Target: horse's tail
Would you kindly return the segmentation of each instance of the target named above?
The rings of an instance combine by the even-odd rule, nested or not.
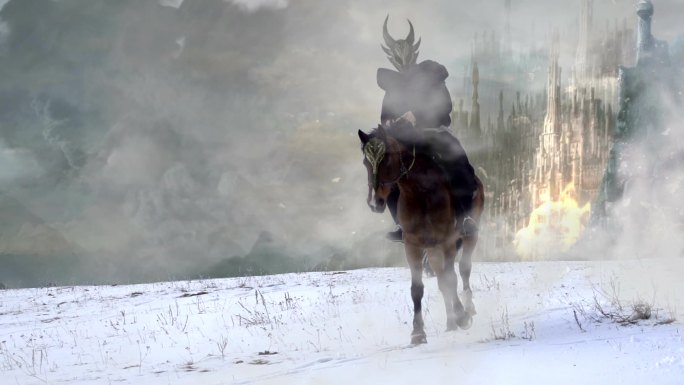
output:
[[[471,216],[475,221],[479,226],[480,219],[484,211],[485,199],[485,193],[484,186],[480,179],[475,175],[476,186],[477,186],[475,193],[474,191],[471,213]]]

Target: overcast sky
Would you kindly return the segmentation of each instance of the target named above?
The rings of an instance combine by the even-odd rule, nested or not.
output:
[[[390,215],[372,215],[365,205],[365,182],[355,130],[376,126],[383,95],[374,78],[378,67],[391,67],[381,49],[383,19],[389,14],[389,32],[396,38],[406,37],[409,18],[422,41],[419,60],[432,59],[446,65],[451,74],[448,85],[453,88],[462,82],[463,64],[469,60],[472,36],[487,30],[502,35],[505,23],[504,0],[342,1],[296,0],[151,0],[131,1],[91,0],[0,0],[0,189],[95,258],[110,254],[115,261],[151,270],[174,264],[179,269],[245,253],[263,230],[295,249],[310,251],[326,243],[348,247],[365,234],[390,228]],[[562,63],[573,61],[580,0],[512,0],[511,29],[514,50],[547,46],[551,29],[559,29],[563,44]],[[656,0],[653,34],[670,42],[683,32],[684,0]],[[602,36],[607,21],[636,25],[634,0],[595,0],[595,31]]]

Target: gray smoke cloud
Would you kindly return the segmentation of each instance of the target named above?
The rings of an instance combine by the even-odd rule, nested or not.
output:
[[[228,0],[236,5],[240,6],[241,8],[250,12],[253,12],[260,9],[276,9],[274,10],[285,8],[288,4],[288,0]]]
[[[0,4],[0,122],[0,190],[50,227],[92,265],[88,281],[133,281],[199,274],[230,257],[249,255],[258,239],[272,246],[270,250],[295,258],[311,258],[310,265],[333,258],[341,249],[355,258],[404,263],[399,247],[382,242],[381,233],[391,229],[391,216],[370,214],[365,202],[366,186],[356,130],[373,128],[378,122],[383,93],[376,84],[375,73],[378,67],[390,67],[381,48],[383,19],[390,13],[389,30],[396,38],[406,36],[409,17],[423,41],[418,60],[433,59],[445,65],[451,73],[447,83],[454,95],[461,93],[462,70],[469,61],[473,34],[490,29],[503,34],[504,1],[367,2],[356,0],[333,2],[271,0],[97,1],[13,0]],[[578,5],[571,1],[514,0],[511,21],[514,50],[548,46],[548,30],[559,28],[564,46],[560,59],[568,64],[573,61]],[[666,40],[677,36],[684,3],[658,0],[654,34]],[[596,1],[596,26],[601,32],[603,19],[635,21],[632,1]]]
[[[625,185],[622,199],[608,204],[609,222],[605,225],[592,230],[588,235],[586,244],[580,244],[574,256],[586,259],[598,254],[606,258],[618,259],[645,258],[679,258],[684,256],[684,240],[680,237],[684,223],[684,210],[681,204],[680,193],[684,188],[684,127],[682,123],[683,115],[679,104],[672,100],[671,95],[663,93],[660,97],[666,107],[667,114],[663,128],[639,133],[623,149],[618,175]]]

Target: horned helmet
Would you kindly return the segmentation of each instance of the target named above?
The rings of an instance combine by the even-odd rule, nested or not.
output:
[[[386,46],[381,46],[383,50],[388,56],[388,58],[398,71],[403,71],[409,66],[415,64],[419,53],[418,51],[421,41],[420,37],[414,45],[414,30],[411,21],[408,20],[410,31],[405,39],[396,40],[392,38],[388,31],[387,26],[389,15],[386,16],[383,27],[383,35]]]

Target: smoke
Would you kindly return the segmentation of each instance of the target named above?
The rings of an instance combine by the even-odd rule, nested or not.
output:
[[[288,6],[288,0],[225,0],[229,1],[243,9],[249,12],[253,12],[262,9],[271,9],[275,10],[282,9]]]
[[[9,29],[8,25],[4,21],[0,20],[0,48],[4,45],[7,39],[10,32]]]
[[[160,5],[174,8],[178,8],[182,5],[183,1],[184,0],[159,0],[159,3]]]
[[[4,53],[6,48],[5,45],[9,37],[10,29],[7,23],[0,17],[0,56]],[[9,0],[0,0],[0,12],[4,6]]]
[[[42,172],[41,168],[31,152],[23,149],[8,148],[4,142],[0,139],[0,163],[3,167],[0,167],[0,189],[15,183],[22,183],[28,180],[41,177]]]
[[[366,178],[356,131],[377,126],[383,94],[374,78],[378,67],[390,67],[381,48],[383,19],[390,12],[389,29],[394,36],[406,36],[409,18],[422,42],[419,60],[433,59],[445,65],[450,73],[447,83],[454,96],[462,83],[462,69],[470,59],[473,34],[490,28],[500,32],[504,21],[503,2],[434,1],[426,3],[345,1],[341,2],[208,0],[113,2],[104,1],[70,2],[12,0],[0,7],[0,77],[0,133],[1,145],[0,189],[66,239],[85,264],[81,279],[124,282],[203,274],[232,257],[257,258],[263,249],[308,261],[302,269],[340,257],[361,263],[404,263],[400,246],[386,244],[381,234],[393,228],[389,214],[375,215],[365,206]],[[514,1],[511,24],[516,49],[547,46],[546,31],[556,25],[570,37],[577,7],[572,1]],[[659,5],[655,35],[661,26],[672,27],[681,4],[671,2],[669,11]],[[596,12],[633,15],[632,8],[604,1]],[[572,38],[561,58],[574,59]],[[35,18],[35,9],[41,9],[41,19]],[[552,2],[555,12],[545,13]]]
[[[613,259],[636,258],[677,258],[684,255],[684,242],[680,237],[684,224],[684,210],[681,204],[680,194],[684,189],[684,127],[682,123],[684,117],[679,104],[672,100],[672,95],[663,93],[659,98],[664,104],[663,109],[666,113],[664,126],[656,130],[640,127],[641,131],[636,133],[633,139],[621,146],[622,155],[617,174],[619,180],[624,181],[623,198],[607,204],[608,222],[601,227],[592,229],[588,235],[585,253],[602,255]]]

